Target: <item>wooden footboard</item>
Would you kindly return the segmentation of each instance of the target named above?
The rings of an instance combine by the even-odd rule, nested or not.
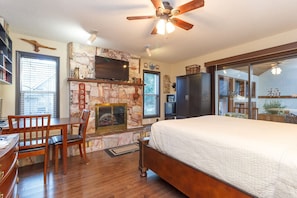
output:
[[[163,179],[169,183],[189,197],[214,198],[252,198],[253,196],[243,192],[232,186],[212,177],[177,160],[161,153],[154,149],[148,146],[148,137],[143,139],[139,140],[140,152],[139,164],[139,168],[141,172],[141,176],[145,177],[147,175],[146,172],[149,169],[156,173]]]

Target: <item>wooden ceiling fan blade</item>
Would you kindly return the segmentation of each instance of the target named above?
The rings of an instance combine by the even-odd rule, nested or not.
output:
[[[152,35],[157,34],[157,28],[155,26],[151,33]]]
[[[190,11],[204,6],[204,0],[194,0],[192,1],[191,1],[180,6],[179,6],[172,10],[172,13],[174,16],[182,14]]]
[[[186,30],[190,30],[194,25],[189,23],[177,18],[171,18],[170,21],[176,26]]]
[[[134,20],[147,19],[155,18],[155,16],[130,16],[126,18],[129,20]]]
[[[164,4],[163,6],[162,0],[151,0],[151,1],[153,4],[156,10],[158,10],[160,8],[164,9]]]

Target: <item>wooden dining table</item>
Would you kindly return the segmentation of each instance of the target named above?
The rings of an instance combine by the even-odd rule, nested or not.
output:
[[[70,118],[51,118],[50,125],[50,130],[60,130],[63,137],[62,150],[62,155],[63,169],[63,173],[66,174],[67,174],[67,155],[68,157],[67,150],[67,142],[68,126],[78,124],[84,123],[84,121],[80,118],[72,117]],[[7,134],[9,130],[8,126],[3,126],[2,128],[3,132],[2,132],[3,134]]]

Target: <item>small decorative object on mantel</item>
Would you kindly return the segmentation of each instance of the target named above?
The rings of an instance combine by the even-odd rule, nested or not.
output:
[[[22,38],[20,39],[22,40],[33,45],[34,46],[34,50],[35,52],[39,52],[40,51],[39,48],[44,48],[54,50],[56,50],[56,48],[49,47],[41,44],[34,40],[30,40]]]
[[[200,73],[200,67],[202,66],[195,64],[194,65],[190,65],[185,67],[186,71],[187,76],[189,74],[195,74]]]
[[[79,67],[75,67],[77,68],[74,68],[74,76],[72,76],[76,79],[79,79]]]
[[[142,79],[140,78],[136,78],[136,82],[137,84],[141,84]]]
[[[138,92],[138,87],[137,86],[133,87],[135,88],[135,94],[134,92],[133,97],[134,101],[138,100],[138,99],[140,96]]]

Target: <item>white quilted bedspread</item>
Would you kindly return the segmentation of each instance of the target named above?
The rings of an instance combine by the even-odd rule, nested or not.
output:
[[[209,115],[193,118],[174,120],[168,120],[157,122],[152,125],[149,145],[156,149],[190,165],[200,170],[237,187],[258,197],[265,198],[284,198],[297,197],[297,124],[289,124],[236,118],[230,117]]]

